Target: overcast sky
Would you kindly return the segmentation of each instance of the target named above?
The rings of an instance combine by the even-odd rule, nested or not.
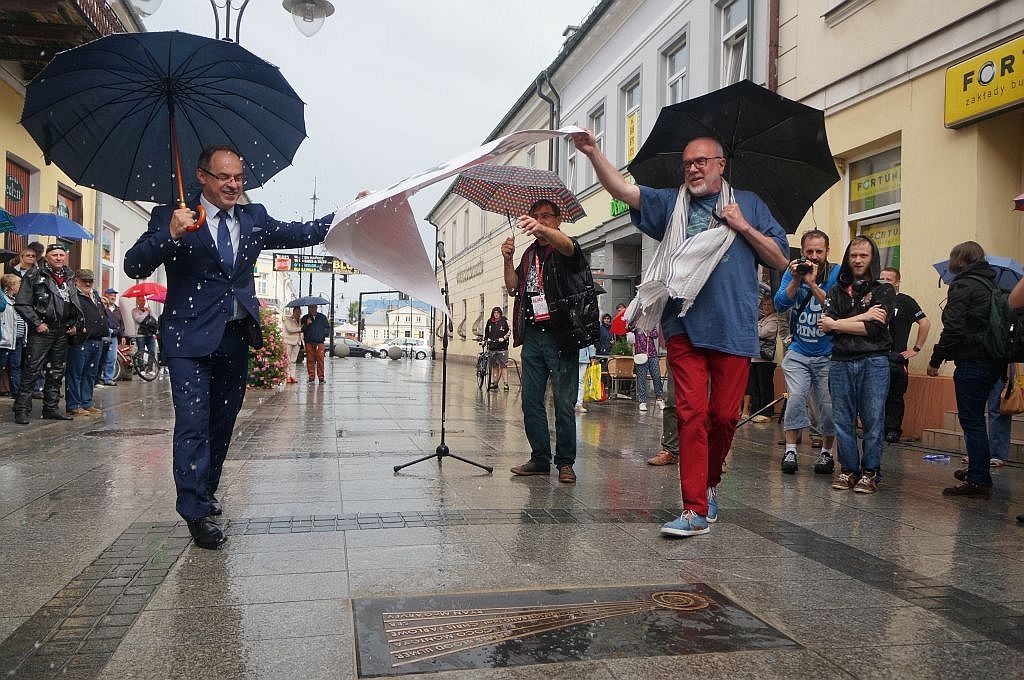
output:
[[[332,0],[337,11],[313,38],[305,38],[278,0],[252,0],[242,18],[240,44],[278,67],[306,104],[307,139],[299,149],[293,164],[260,189],[249,191],[251,199],[265,204],[274,217],[288,220],[312,217],[315,176],[318,217],[349,201],[362,188],[379,189],[481,144],[542,69],[554,60],[564,40],[562,33],[568,24],[580,25],[597,0],[518,0],[509,3],[484,0]],[[180,30],[213,37],[214,19],[208,0],[164,0],[160,9],[144,21],[149,31]],[[426,241],[433,244],[433,229],[423,220],[449,183],[445,182],[414,195],[410,201]],[[382,286],[359,275],[343,288],[348,299],[361,290],[376,290]],[[313,292],[329,291],[330,277],[315,275]]]

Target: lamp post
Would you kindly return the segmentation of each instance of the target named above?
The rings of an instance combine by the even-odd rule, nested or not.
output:
[[[282,7],[291,14],[298,30],[306,37],[310,37],[320,30],[327,17],[333,15],[335,9],[332,3],[327,0],[283,0]],[[215,17],[215,38],[240,43],[240,26],[243,14],[250,0],[208,0]],[[160,8],[163,0],[130,0],[142,17],[148,17]],[[235,15],[233,25],[234,31],[234,39],[231,35],[232,25],[232,11]],[[223,36],[221,32],[222,20],[219,11],[223,11]]]
[[[313,204],[312,213],[312,220],[316,221],[316,205],[319,199],[316,193],[316,179],[314,176],[314,187],[313,194],[310,198]],[[310,268],[308,275],[308,295],[312,295],[312,290],[313,272]],[[313,250],[312,244],[309,248],[310,262],[312,262]],[[301,281],[300,283],[300,289],[301,287]]]

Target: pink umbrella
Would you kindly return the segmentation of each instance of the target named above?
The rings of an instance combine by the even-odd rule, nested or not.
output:
[[[159,303],[164,303],[166,298],[166,291],[161,291],[150,295],[145,299]]]

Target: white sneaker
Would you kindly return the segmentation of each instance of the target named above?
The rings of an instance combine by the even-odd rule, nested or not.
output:
[[[655,401],[658,408],[664,410],[666,406],[665,402],[663,399],[659,399]]]
[[[642,412],[646,412],[648,409],[647,403],[641,402],[639,405],[639,410]]]

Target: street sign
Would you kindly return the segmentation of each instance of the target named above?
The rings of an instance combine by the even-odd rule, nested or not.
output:
[[[326,256],[302,254],[280,253],[274,253],[274,271],[289,271],[299,273],[329,273],[341,275],[356,274],[361,273],[350,265],[332,256]]]

